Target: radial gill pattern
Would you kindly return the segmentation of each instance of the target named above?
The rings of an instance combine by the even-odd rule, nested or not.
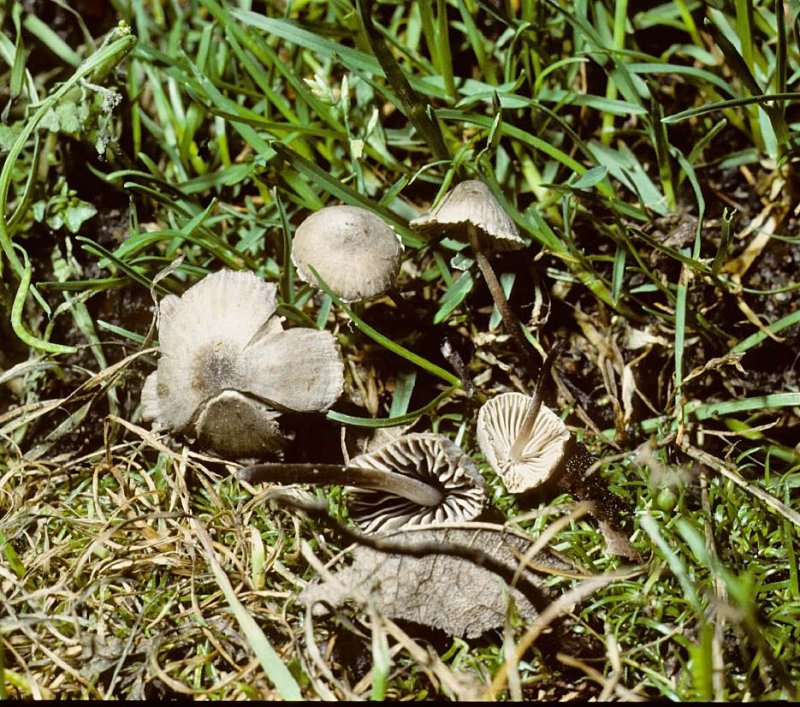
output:
[[[485,498],[485,483],[472,460],[456,445],[444,436],[436,434],[410,434],[399,438],[375,451],[366,453],[353,459],[348,466],[386,471],[406,475],[432,485],[443,493],[441,502],[434,506],[421,506],[402,497],[383,491],[356,489],[351,490],[349,507],[351,515],[364,532],[375,533],[415,525],[434,523],[457,523],[474,519],[480,514]]]

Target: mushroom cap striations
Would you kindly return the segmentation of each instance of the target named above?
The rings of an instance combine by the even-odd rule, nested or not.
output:
[[[447,193],[436,207],[410,222],[412,228],[424,233],[440,234],[445,233],[452,237],[467,239],[467,226],[475,227],[483,248],[498,250],[515,250],[523,247],[526,243],[520,236],[517,227],[485,184],[478,180],[468,180],[460,183]]]
[[[374,451],[363,454],[351,460],[348,466],[392,472],[409,476],[429,484],[442,492],[442,501],[434,506],[422,506],[385,491],[358,489],[351,489],[349,507],[351,515],[364,532],[375,533],[411,526],[434,523],[456,523],[472,520],[481,513],[486,495],[485,482],[470,457],[451,441],[442,435],[429,433],[416,433],[401,437]]]
[[[270,451],[279,447],[277,420],[280,411],[305,412],[328,409],[341,394],[343,385],[343,366],[334,337],[328,332],[303,329],[283,330],[280,319],[274,315],[277,305],[275,285],[265,283],[252,273],[223,271],[208,276],[187,290],[181,298],[169,294],[159,305],[160,358],[157,371],[149,376],[142,391],[143,417],[154,420],[157,427],[197,438],[203,446],[226,456],[250,457],[254,450]],[[262,433],[267,436],[260,444],[252,437]],[[241,437],[241,445],[233,440]]]
[[[510,493],[519,493],[535,488],[550,478],[561,460],[570,434],[562,420],[550,409],[542,405],[532,425],[525,425],[526,415],[533,400],[530,396],[512,392],[498,395],[491,399],[480,409],[477,422],[477,439],[481,450]]]
[[[305,219],[295,231],[292,248],[292,259],[296,266],[300,277],[306,282],[316,285],[317,281],[308,267],[314,268],[329,287],[346,303],[376,297],[391,287],[399,271],[404,247],[395,232],[377,216],[363,208],[346,205],[323,207]]]

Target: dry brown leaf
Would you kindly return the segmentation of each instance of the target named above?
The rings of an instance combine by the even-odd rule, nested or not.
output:
[[[410,621],[442,630],[454,636],[474,638],[490,630],[502,628],[506,620],[509,594],[513,600],[518,614],[527,622],[537,617],[536,609],[518,589],[509,590],[504,580],[494,573],[467,560],[442,554],[428,555],[420,558],[381,552],[364,546],[357,546],[352,553],[352,564],[334,573],[331,579],[310,584],[300,596],[300,600],[313,607],[316,614],[325,613],[324,603],[335,607],[360,594],[371,593],[381,613],[390,618]],[[518,558],[533,542],[522,535],[503,530],[499,525],[495,531],[486,524],[465,524],[456,528],[413,529],[395,533],[391,539],[410,543],[455,543],[482,550],[512,569],[518,566]],[[535,564],[555,572],[572,570],[547,555],[540,555],[535,558]],[[542,578],[527,569],[522,573],[526,581],[541,588]]]

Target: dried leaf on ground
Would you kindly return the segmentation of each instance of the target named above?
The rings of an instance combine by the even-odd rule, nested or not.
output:
[[[513,600],[517,614],[528,622],[538,615],[530,601],[517,589],[510,589],[498,575],[467,560],[443,554],[426,555],[420,558],[382,552],[359,545],[352,552],[352,564],[334,573],[329,579],[311,584],[300,596],[301,601],[314,606],[315,614],[325,613],[325,605],[338,606],[360,594],[372,593],[381,613],[390,618],[407,620],[442,630],[454,636],[474,638],[490,630],[502,628],[506,621],[509,595]],[[470,523],[454,528],[410,529],[393,534],[392,539],[409,543],[455,543],[482,550],[509,567],[516,568],[519,563],[518,558],[533,544],[531,539],[498,526],[493,529],[488,524]],[[546,573],[572,573],[574,569],[545,554],[539,554],[530,565]],[[543,580],[540,574],[527,569],[521,575],[530,583],[542,587]]]

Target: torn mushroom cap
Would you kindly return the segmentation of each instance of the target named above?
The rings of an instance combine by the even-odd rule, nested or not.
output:
[[[486,185],[478,180],[468,180],[458,184],[443,197],[439,204],[428,212],[410,222],[410,226],[415,230],[437,234],[446,232],[450,237],[457,237],[463,233],[463,238],[468,239],[467,227],[471,226],[476,230],[481,245],[484,249],[503,250],[513,250],[521,248],[525,245],[516,226]]]
[[[293,239],[292,256],[300,277],[306,282],[318,284],[309,267],[314,268],[326,284],[346,303],[376,297],[392,286],[400,268],[403,247],[396,233],[378,217],[364,208],[345,205],[324,208],[312,214],[298,227]]]
[[[518,393],[503,393],[489,400],[479,411],[477,425],[477,437],[480,448],[490,465],[500,477],[508,490],[513,493],[520,493],[537,487],[552,475],[562,458],[570,435],[564,423],[552,410],[542,404],[535,419],[531,421],[528,415],[534,398]]]
[[[240,458],[259,456],[277,449],[282,441],[276,420],[280,411],[308,412],[328,409],[340,395],[343,387],[343,366],[334,337],[328,332],[305,329],[283,330],[280,320],[274,315],[277,304],[275,285],[265,283],[251,273],[222,271],[208,276],[187,290],[180,298],[173,295],[166,296],[159,305],[160,358],[157,370],[148,377],[142,393],[143,417],[154,420],[157,427],[196,438],[209,449],[225,456]]]
[[[408,434],[376,450],[356,457],[348,464],[349,468],[374,469],[415,478],[440,490],[442,498],[431,506],[420,505],[387,491],[351,489],[350,513],[363,531],[372,533],[416,525],[436,523],[457,523],[475,519],[482,510],[485,498],[485,483],[474,463],[458,446],[440,434]]]

